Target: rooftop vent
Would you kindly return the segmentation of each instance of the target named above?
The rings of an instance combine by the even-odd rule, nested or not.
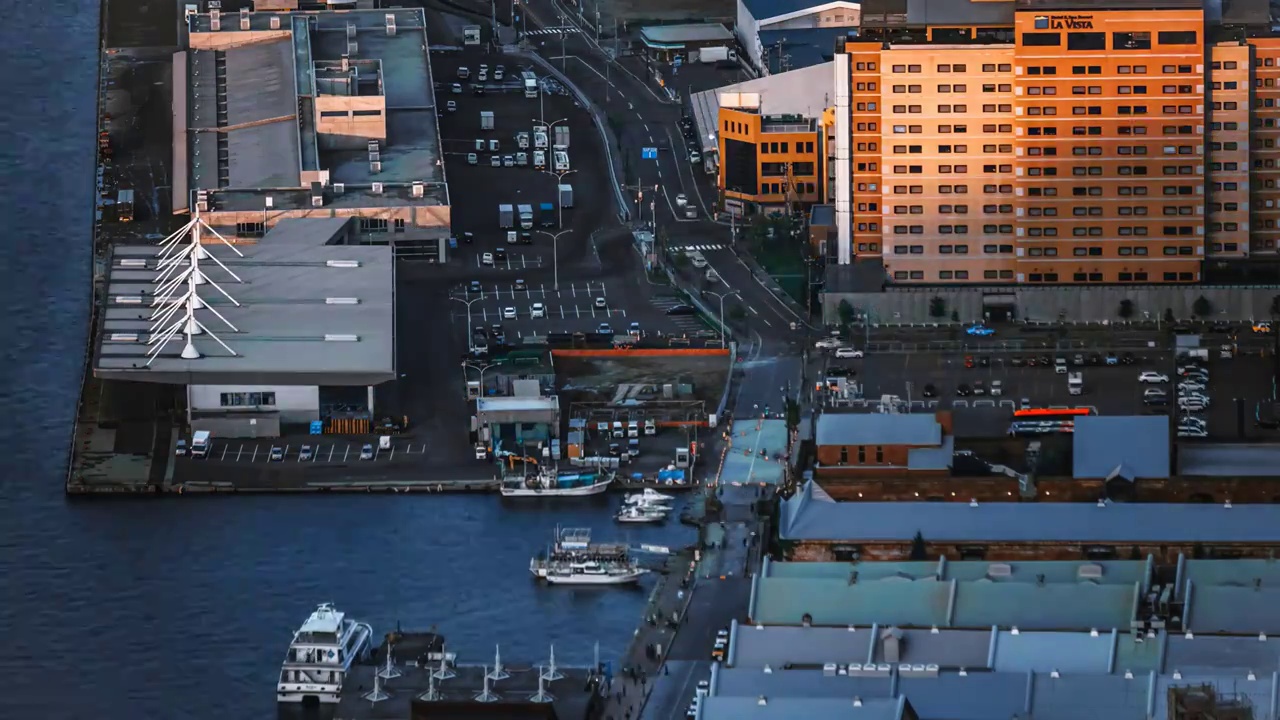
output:
[[[371,190],[375,194],[382,194],[384,190],[384,184],[380,182],[373,182]],[[371,163],[371,166],[377,166],[376,168],[372,168],[376,171],[380,170],[381,163]]]
[[[370,174],[376,174],[380,173],[382,169],[382,162],[375,160],[370,162]],[[373,183],[378,188],[373,192],[377,193],[381,193],[381,187],[382,183]]]
[[[270,25],[270,29],[275,30],[280,29],[281,25],[281,18],[277,15],[271,16],[269,21]]]
[[[245,8],[240,10],[239,23],[240,29],[243,31],[247,31],[251,29],[251,21],[249,9]]]
[[[359,299],[354,297],[328,297],[325,302],[329,305],[354,305],[359,304]]]
[[[1078,577],[1082,579],[1098,579],[1103,577],[1104,569],[1100,564],[1090,563],[1079,566],[1077,573]]]
[[[352,40],[348,40],[347,45],[346,55],[352,58],[357,57],[358,53],[358,43],[353,38]]]
[[[336,195],[341,195],[345,193],[345,183],[335,183],[332,185],[333,193]]]
[[[115,299],[116,304],[133,305],[140,305],[143,301],[142,297],[138,296],[117,296]]]
[[[146,259],[127,258],[119,260],[119,267],[126,268],[146,268]]]
[[[114,342],[137,342],[140,336],[136,333],[111,333],[109,336],[109,341]]]
[[[418,181],[412,182],[411,196],[414,198],[424,198],[425,187],[423,182]]]
[[[326,266],[332,268],[356,268],[360,267],[360,262],[355,260],[326,260]]]
[[[763,706],[767,705],[767,700],[765,696],[762,695],[757,698],[757,703],[759,706]]]
[[[833,677],[836,675],[837,667],[836,663],[825,663],[823,666],[823,677]]]
[[[1006,563],[993,563],[988,566],[987,575],[989,577],[1010,577],[1012,574],[1012,566]]]
[[[396,36],[396,24],[395,15],[392,13],[386,13],[385,18],[386,34],[389,36]]]
[[[324,205],[323,186],[319,181],[311,183],[310,192],[311,203],[312,207],[323,207]]]
[[[380,146],[379,142],[376,140],[369,140],[367,143],[367,148],[368,152],[372,154],[379,152]]]
[[[347,23],[345,26],[346,36],[348,40],[354,39],[357,34],[357,25],[354,23]]]
[[[359,335],[349,334],[325,334],[323,339],[327,342],[357,342],[359,339]]]

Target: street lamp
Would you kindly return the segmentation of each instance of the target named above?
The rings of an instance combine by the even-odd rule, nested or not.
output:
[[[562,118],[549,123],[542,119],[533,119],[532,122],[537,126],[542,126],[548,137],[548,150],[553,149],[554,145],[552,138],[552,131],[554,127],[565,122],[567,127],[568,118]],[[543,109],[540,102],[540,118],[544,117]],[[542,92],[538,96],[542,98]]]
[[[724,320],[724,302],[725,298],[735,296],[741,299],[740,291],[735,290],[723,293],[719,293],[708,291],[707,294],[718,298],[720,307],[721,343],[720,345],[722,349],[725,347],[725,332],[726,328]]]
[[[481,296],[470,300],[456,297],[452,297],[451,300],[463,303],[467,308],[467,341],[469,349],[473,346],[472,342],[473,332],[471,310],[470,311],[471,304],[484,299],[483,293]]]
[[[553,290],[558,291],[558,238],[562,235],[572,232],[572,228],[568,229],[564,229],[556,233],[552,233],[548,231],[542,230],[535,231],[536,234],[545,235],[552,238],[553,242]]]
[[[573,169],[560,173],[550,170],[544,170],[542,171],[557,178],[557,182],[556,199],[558,211],[558,226],[563,227],[563,204],[561,201],[559,188],[563,181],[564,177],[576,172],[577,170]]]
[[[481,365],[464,361],[461,364],[464,374],[464,385],[466,380],[466,370],[469,368],[478,371],[479,375],[479,386],[480,396],[483,397],[484,393],[483,376],[485,371],[491,368],[501,365],[501,363],[489,363]]]

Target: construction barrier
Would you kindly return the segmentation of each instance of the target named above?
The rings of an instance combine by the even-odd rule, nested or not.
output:
[[[370,420],[367,418],[335,418],[327,421],[324,430],[325,434],[354,435],[363,435],[370,434]]]

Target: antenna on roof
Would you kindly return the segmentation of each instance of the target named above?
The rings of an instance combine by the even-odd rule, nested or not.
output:
[[[379,675],[375,675],[374,682],[374,686],[372,690],[362,696],[365,699],[374,704],[386,700],[390,698],[390,694],[385,691],[382,686],[382,677]]]
[[[538,686],[538,692],[530,697],[530,702],[537,703],[548,703],[553,701],[555,697],[546,691],[547,676],[540,665],[539,669]]]
[[[498,645],[495,645],[495,657],[493,670],[486,674],[486,678],[495,682],[509,678],[511,676],[504,670],[500,656],[500,649]]]
[[[388,642],[386,652],[385,666],[377,673],[377,676],[383,679],[388,680],[401,677],[402,673],[394,663],[393,656],[394,645]]]
[[[429,684],[428,689],[418,698],[424,701],[431,702],[439,701],[442,698],[436,686],[436,678],[434,673],[428,673],[428,680]]]
[[[431,674],[436,680],[445,680],[455,678],[456,674],[447,666],[447,655],[442,646],[440,654],[440,660],[438,669]]]
[[[550,654],[548,663],[546,667],[545,671],[540,671],[540,679],[544,679],[549,682],[561,679],[564,677],[557,668],[554,652],[554,643],[550,647]]]
[[[490,703],[495,702],[500,698],[491,691],[491,677],[488,671],[488,665],[484,666],[485,672],[483,680],[483,687],[482,692],[474,697],[475,702]]]
[[[181,353],[182,358],[192,360],[202,356],[193,343],[193,336],[206,333],[233,357],[238,354],[195,317],[195,311],[207,309],[233,332],[240,332],[226,318],[202,299],[197,290],[200,285],[210,284],[236,307],[241,305],[218,284],[210,279],[200,268],[200,260],[210,260],[227,273],[237,283],[244,282],[213,255],[201,242],[202,231],[207,230],[239,256],[243,254],[202,220],[198,208],[188,223],[160,243],[153,301],[147,367],[151,364],[171,341],[180,335],[185,336],[185,344]]]

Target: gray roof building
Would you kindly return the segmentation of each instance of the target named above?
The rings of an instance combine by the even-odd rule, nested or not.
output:
[[[698,712],[698,720],[794,720],[801,717],[807,720],[909,720],[916,716],[907,714],[905,698],[860,699],[851,697],[838,699],[832,698],[788,697],[770,699],[765,695],[750,697],[708,697],[703,700]]]
[[[692,94],[689,99],[704,152],[718,152],[719,112],[721,107],[744,109],[771,116],[784,115],[797,115],[809,119],[821,118],[826,109],[834,103],[831,87],[835,64],[827,62]]]
[[[841,413],[824,412],[817,420],[816,445],[895,445],[940,446],[943,441],[942,427],[933,414],[895,414]]]
[[[815,490],[811,481],[781,505],[780,536],[787,540],[909,543],[919,530],[929,542],[1028,542],[1041,543],[1090,542],[1124,544],[1162,542],[1280,544],[1280,523],[1275,523],[1276,509],[1270,505],[1146,504],[1109,503],[1102,506],[1077,503],[1003,503],[857,502],[839,503]]]
[[[1280,476],[1280,446],[1241,443],[1237,444],[1186,445],[1178,447],[1178,471],[1180,476],[1195,477],[1261,477],[1272,478]]]
[[[185,351],[186,334],[180,331],[161,346],[163,328],[182,319],[177,313],[160,322],[156,314],[178,301],[174,294],[164,295],[157,281],[165,273],[158,245],[114,245],[108,263],[101,331],[96,340],[94,373],[103,378],[174,384],[305,385],[375,385],[395,378],[394,264],[389,247],[341,244],[351,235],[353,218],[280,220],[258,243],[229,247],[220,242],[201,245],[205,256],[198,269],[207,282],[197,287],[200,301],[192,316],[205,330],[190,336],[194,356]]]
[[[1164,416],[1089,416],[1076,419],[1073,437],[1073,476],[1077,479],[1106,479],[1119,478],[1131,481],[1139,479],[1167,479],[1170,475],[1170,439],[1168,418]]]

